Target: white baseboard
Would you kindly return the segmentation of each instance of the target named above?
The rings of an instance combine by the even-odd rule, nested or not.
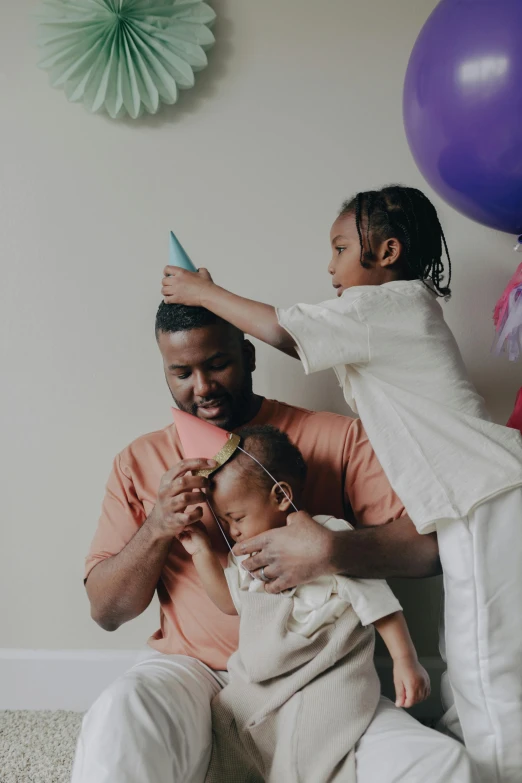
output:
[[[68,710],[80,712],[86,711],[104,689],[119,676],[134,664],[141,651],[69,650],[55,650],[0,649],[0,710]]]
[[[67,710],[85,712],[107,686],[134,664],[137,658],[144,651],[55,650],[0,649],[0,710]],[[425,658],[420,660],[428,671],[432,680],[432,695],[430,699],[412,710],[415,716],[421,718],[437,718],[440,714],[440,678],[445,666],[439,658]],[[390,659],[377,657],[375,662],[382,682],[384,694],[393,699],[393,683]]]

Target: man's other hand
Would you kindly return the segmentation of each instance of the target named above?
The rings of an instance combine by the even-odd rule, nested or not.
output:
[[[335,534],[319,524],[306,512],[302,511],[288,515],[287,526],[268,531],[247,541],[235,545],[233,552],[237,555],[251,555],[241,563],[254,577],[261,578],[259,571],[263,568],[263,576],[271,581],[266,583],[265,588],[268,593],[279,593],[286,589],[310,582],[319,577],[333,572],[331,563]]]

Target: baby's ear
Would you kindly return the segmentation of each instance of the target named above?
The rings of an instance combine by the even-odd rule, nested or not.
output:
[[[281,482],[273,486],[272,493],[280,511],[287,511],[292,507],[293,495],[293,491],[290,485],[286,482]]]

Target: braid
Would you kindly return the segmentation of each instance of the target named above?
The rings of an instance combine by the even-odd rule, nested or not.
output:
[[[364,267],[364,257],[364,250],[362,234],[361,226],[362,214],[362,194],[358,193],[355,197],[353,201],[355,210],[355,215],[356,225],[358,233],[361,250],[361,263]]]
[[[401,186],[391,186],[378,191],[359,192],[351,201],[346,201],[341,210],[341,215],[354,212],[361,249],[361,264],[367,268],[375,257],[372,248],[372,240],[380,242],[395,237],[403,244],[403,253],[399,261],[404,279],[420,279],[440,297],[449,297],[451,293],[450,287],[452,268],[446,239],[436,211],[429,199],[418,189]],[[444,283],[446,273],[442,257],[444,249],[448,261],[447,284]],[[366,222],[364,239],[362,227],[364,220]]]
[[[372,215],[375,203],[374,198],[374,193],[370,190],[366,195],[366,209],[367,229],[366,233],[367,245],[370,259],[373,255],[371,244],[371,223]]]

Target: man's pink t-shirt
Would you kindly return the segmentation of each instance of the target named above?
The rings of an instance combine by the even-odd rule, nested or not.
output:
[[[301,451],[309,467],[303,506],[311,515],[325,514],[346,519],[357,525],[382,525],[402,515],[405,509],[389,485],[359,420],[324,412],[312,412],[275,401],[264,400],[259,413],[248,425],[270,424],[285,432]],[[194,657],[216,670],[223,670],[238,644],[238,618],[222,614],[208,598],[199,580],[191,559],[177,540],[173,540],[158,586],[160,606],[160,627],[149,640],[149,645],[160,652],[181,654]],[[164,429],[138,438],[116,457],[107,486],[100,520],[86,562],[85,577],[101,560],[119,554],[153,510],[161,477],[184,457],[174,424]],[[225,566],[228,550],[207,509],[204,521]]]

